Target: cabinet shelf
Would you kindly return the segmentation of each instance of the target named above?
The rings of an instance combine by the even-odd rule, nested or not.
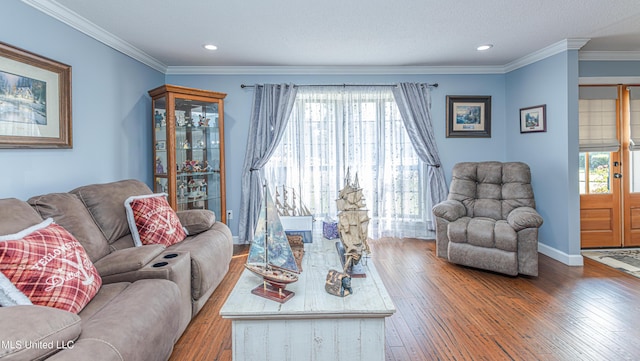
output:
[[[214,171],[204,172],[179,172],[177,173],[177,177],[181,177],[198,176],[210,175],[222,173],[221,172],[220,170],[212,170]]]
[[[176,210],[199,209],[209,209],[215,212],[217,218],[226,223],[224,148],[224,99],[227,94],[210,91],[169,85],[164,85],[149,91],[152,101],[152,112],[154,161],[154,192],[166,192],[171,206]],[[156,171],[163,170],[162,174]],[[197,171],[184,171],[189,169]]]

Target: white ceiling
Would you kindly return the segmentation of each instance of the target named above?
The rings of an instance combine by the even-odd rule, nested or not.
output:
[[[22,0],[107,43],[117,44],[116,48],[149,59],[159,67],[204,66],[286,66],[290,67],[373,66],[503,66],[566,39],[591,39],[580,51],[623,52],[640,60],[640,0],[400,0],[333,0],[315,1],[293,0],[240,0],[234,1],[196,0]],[[494,44],[493,49],[480,53],[474,49],[484,43]],[[201,48],[206,42],[218,45],[218,50],[211,52]]]

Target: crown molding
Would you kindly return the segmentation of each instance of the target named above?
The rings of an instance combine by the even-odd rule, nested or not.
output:
[[[168,66],[166,73],[168,75],[305,75],[312,74],[335,75],[371,75],[426,74],[430,75],[435,74],[503,74],[503,66]]]
[[[640,51],[581,51],[579,54],[579,60],[584,61],[640,61]]]
[[[168,67],[156,59],[152,57],[125,41],[82,17],[76,13],[62,6],[54,0],[20,0],[24,3],[60,21],[85,34],[126,55],[158,71],[165,73]]]
[[[569,50],[578,50],[584,46],[590,39],[582,38],[576,38],[574,39],[565,39],[556,43],[539,50],[514,61],[509,63],[504,66],[504,72],[507,73],[549,57]]]

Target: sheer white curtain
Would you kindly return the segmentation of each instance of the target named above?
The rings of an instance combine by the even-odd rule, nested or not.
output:
[[[427,193],[425,167],[416,154],[405,129],[390,87],[341,86],[337,87],[310,87],[300,86],[290,120],[282,140],[274,154],[265,167],[265,176],[272,187],[286,185],[294,188],[319,221],[327,216],[335,219],[337,212],[335,202],[338,192],[344,185],[344,178],[348,167],[353,178],[357,174],[360,185],[364,191],[369,215],[372,219],[369,229],[369,237],[376,238],[387,236],[402,237],[425,237],[429,235],[427,224],[430,217],[430,208],[427,203]]]

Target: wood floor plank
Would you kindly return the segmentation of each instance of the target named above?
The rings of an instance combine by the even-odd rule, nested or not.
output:
[[[369,262],[374,262],[397,308],[397,312],[386,321],[386,361],[425,360],[572,360],[640,360],[640,279],[585,258],[584,267],[569,267],[543,255],[539,256],[539,277],[512,277],[451,264],[435,256],[435,242],[412,239],[386,238],[370,242],[373,254]],[[236,246],[229,273],[201,311],[193,320],[176,345],[170,360],[231,361],[231,322],[220,318],[219,311],[242,271],[248,247]]]

